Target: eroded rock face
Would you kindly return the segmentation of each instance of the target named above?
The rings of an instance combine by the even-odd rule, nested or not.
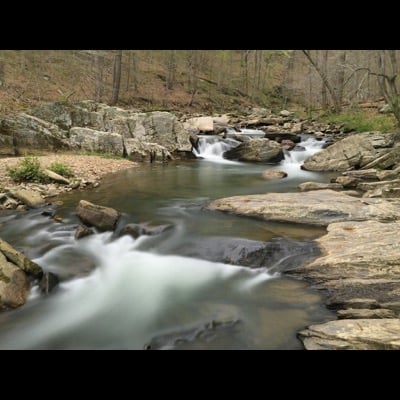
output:
[[[255,217],[269,221],[290,222],[326,226],[332,223],[351,220],[358,221],[372,220],[393,221],[400,219],[400,207],[394,202],[381,199],[361,199],[331,190],[320,190],[301,193],[271,193],[256,195],[235,196],[216,200],[209,204],[208,209],[229,212],[242,216]]]
[[[29,282],[25,273],[15,265],[8,261],[4,255],[0,251],[0,310],[4,310],[18,307],[24,304],[29,293]]]
[[[273,163],[281,161],[284,157],[283,152],[281,146],[277,142],[266,139],[254,139],[249,141],[241,143],[240,145],[232,149],[227,151],[223,154],[224,158],[232,160],[246,161],[257,162]]]
[[[371,168],[378,165],[385,169],[388,163],[395,163],[397,159],[397,152],[393,153],[391,147],[395,141],[396,133],[390,133],[383,135],[379,132],[368,132],[350,136],[339,141],[306,159],[302,167],[303,169],[311,171],[344,171],[355,168]],[[386,163],[384,167],[381,166],[382,162],[373,162],[383,156]],[[390,156],[384,156],[386,153],[390,153]]]
[[[344,319],[340,320],[332,321],[323,324],[313,325],[300,332],[299,335],[306,349],[311,350],[338,350],[342,349],[363,350],[375,350],[400,349],[400,319]]]
[[[113,208],[100,206],[89,202],[84,200],[81,200],[78,205],[76,211],[77,216],[81,219],[82,222],[90,226],[93,226],[102,231],[113,230],[115,229],[118,220],[120,216],[119,212]]]
[[[0,251],[8,260],[14,264],[23,271],[36,277],[41,277],[43,272],[41,267],[37,264],[26,257],[25,255],[18,251],[5,241],[0,239]]]

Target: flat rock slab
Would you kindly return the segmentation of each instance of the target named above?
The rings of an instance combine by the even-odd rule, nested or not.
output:
[[[41,197],[39,193],[31,190],[21,189],[17,190],[12,193],[13,197],[14,197],[19,200],[25,204],[29,207],[33,208],[37,208],[42,206],[45,204],[45,200]]]
[[[302,340],[304,345],[307,350],[335,350],[339,349],[358,350],[372,350],[395,349],[400,349],[400,319],[344,319],[340,320],[332,321],[323,324],[313,325],[300,332],[299,336]]]
[[[376,220],[388,222],[400,220],[400,204],[397,200],[369,199],[361,199],[328,189],[301,193],[272,193],[229,197],[215,200],[209,204],[208,209],[229,212],[242,216],[253,217],[269,221],[289,222],[325,226],[335,222]]]
[[[400,222],[383,223],[376,221],[366,221],[360,222],[351,221],[331,224],[327,227],[328,233],[322,237],[316,240],[325,254],[296,272],[315,280],[322,282],[333,280],[358,279],[362,280],[364,288],[370,279],[379,279],[400,280],[400,259],[399,255],[400,243]]]

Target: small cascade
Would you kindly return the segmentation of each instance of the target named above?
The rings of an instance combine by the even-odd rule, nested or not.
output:
[[[324,140],[317,140],[313,137],[309,137],[304,140],[300,142],[297,146],[299,150],[294,149],[294,150],[284,152],[285,157],[281,164],[294,164],[300,166],[306,159],[314,154],[319,151],[323,149],[325,142]]]
[[[223,153],[239,145],[240,143],[239,141],[229,138],[223,138],[219,136],[213,135],[203,136],[199,136],[198,149],[199,150],[193,149],[193,152],[196,157],[205,159],[210,161],[222,163],[236,163],[223,158]]]

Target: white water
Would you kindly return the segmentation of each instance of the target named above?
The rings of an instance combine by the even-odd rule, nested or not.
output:
[[[244,164],[228,160],[223,158],[223,153],[241,144],[239,141],[229,138],[224,139],[219,136],[199,136],[199,143],[198,145],[199,151],[193,150],[193,152],[198,158],[202,158],[213,162],[231,164]],[[312,137],[308,137],[304,140],[297,144],[305,148],[306,149],[301,151],[293,150],[284,152],[284,159],[278,164],[280,169],[292,174],[300,174],[304,175],[311,174],[301,170],[301,166],[306,159],[317,152],[321,150],[325,142],[324,140],[317,140]],[[243,129],[238,133],[249,137],[251,138],[258,137],[265,134],[261,130]]]
[[[228,164],[238,164],[237,162],[231,161],[223,158],[223,153],[239,145],[240,142],[230,138],[224,139],[219,136],[213,136],[199,136],[198,152],[195,148],[193,152],[196,157],[205,159],[212,162]]]
[[[124,236],[116,240],[111,240],[111,233],[102,233],[76,241],[70,236],[64,238],[66,244],[55,248],[44,256],[35,260],[46,270],[51,270],[56,260],[62,259],[67,248],[75,248],[94,259],[97,268],[88,276],[64,282],[48,301],[41,304],[40,309],[35,308],[35,296],[21,311],[25,313],[10,330],[0,338],[0,349],[71,348],[118,348],[141,349],[155,332],[163,333],[175,328],[176,319],[181,310],[185,312],[188,303],[195,302],[201,291],[213,288],[218,291],[224,290],[225,295],[247,296],[252,287],[272,278],[265,270],[257,270],[173,255],[167,256],[137,250],[138,245],[149,239],[144,236],[135,241],[129,236]],[[186,321],[188,325],[198,322],[199,314],[194,313]]]

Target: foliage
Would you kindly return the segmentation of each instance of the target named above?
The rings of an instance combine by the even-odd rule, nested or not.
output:
[[[11,167],[7,166],[7,171],[10,177],[16,182],[47,182],[47,177],[43,175],[43,174],[40,168],[40,163],[37,157],[31,156],[25,156],[19,163],[16,167]]]
[[[64,177],[69,178],[74,177],[74,174],[70,167],[63,163],[59,162],[54,162],[47,168],[50,170]]]
[[[395,120],[393,115],[369,115],[360,111],[350,112],[342,113],[337,115],[333,114],[329,114],[323,118],[325,122],[332,123],[339,125],[342,124],[345,131],[349,132],[354,131],[358,132],[377,131],[387,132],[395,128]]]

